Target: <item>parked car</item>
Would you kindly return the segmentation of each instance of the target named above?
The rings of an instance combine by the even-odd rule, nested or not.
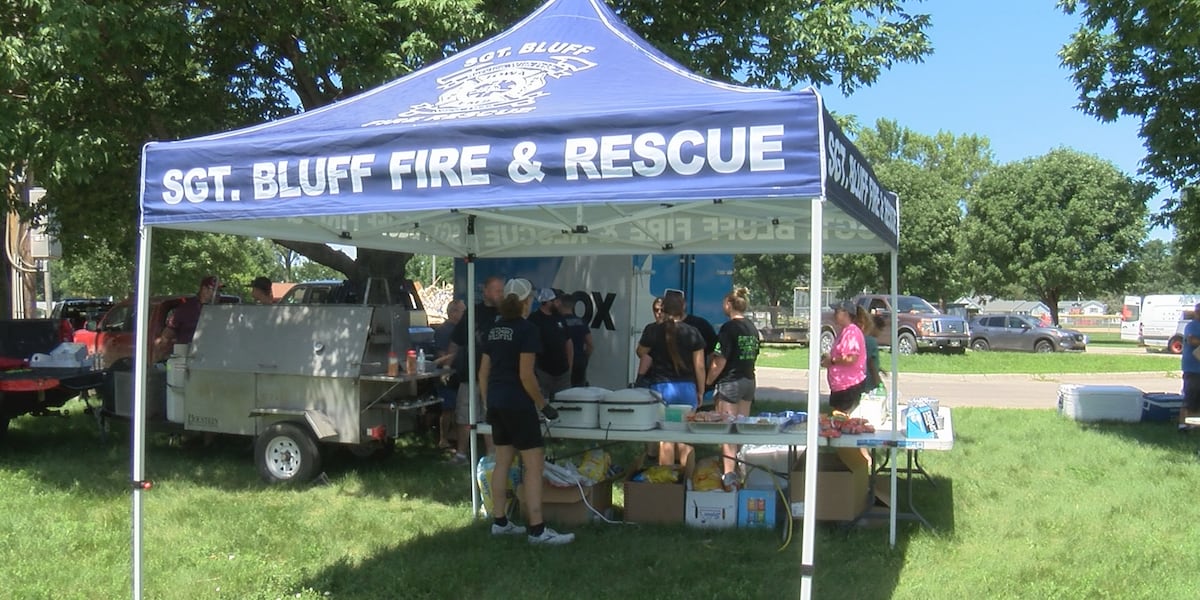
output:
[[[61,329],[64,341],[73,341],[74,332],[84,329],[87,322],[97,323],[114,305],[112,298],[66,298],[55,303],[49,318],[58,319],[62,322]]]
[[[973,318],[970,326],[971,340],[971,348],[976,351],[1005,350],[1036,352],[1042,353],[1060,351],[1086,351],[1087,336],[1078,331],[1052,326],[1043,325],[1038,318],[1026,315],[1002,314],[980,314]]]
[[[898,347],[893,351],[906,355],[928,350],[952,354],[964,354],[969,341],[968,322],[960,316],[944,314],[921,297],[897,295],[896,315]],[[853,303],[866,309],[869,314],[882,317],[885,325],[874,335],[880,347],[891,347],[891,296],[883,294],[860,294],[851,299]],[[822,354],[828,353],[834,342],[836,331],[832,311],[826,309],[823,313],[819,342]]]
[[[88,354],[97,356],[97,365],[104,369],[110,367],[120,360],[133,355],[135,315],[133,299],[129,298],[114,305],[94,327],[89,323],[86,328],[75,332],[75,342],[84,344],[87,348]],[[185,300],[188,296],[155,296],[150,299],[150,341],[154,340],[161,333],[170,312]],[[219,303],[241,303],[240,296],[221,294],[219,298]]]

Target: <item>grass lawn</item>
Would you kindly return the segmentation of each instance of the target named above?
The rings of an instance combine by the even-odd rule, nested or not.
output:
[[[898,355],[900,372],[960,374],[993,374],[1016,373],[1042,374],[1124,372],[1178,372],[1180,368],[1180,357],[1158,353],[1129,354],[1075,353],[1060,352],[1043,354],[1015,352],[980,352],[969,351],[961,355],[949,355],[934,353],[923,353],[915,355]],[[792,345],[767,344],[761,352],[757,364],[765,367],[806,368],[809,354],[808,348]],[[891,355],[884,349],[880,356],[885,368],[890,366]]]
[[[467,468],[444,465],[427,441],[411,440],[384,462],[363,462],[339,454],[326,461],[329,484],[293,490],[268,487],[257,480],[247,439],[232,439],[216,447],[183,449],[158,433],[149,437],[147,470],[156,487],[144,494],[145,597],[157,599],[602,598],[708,599],[797,597],[801,544],[798,530],[784,549],[778,532],[596,524],[572,529],[579,539],[564,548],[533,548],[520,538],[491,539],[483,522],[471,519]],[[955,409],[957,440],[952,452],[926,452],[921,457],[937,486],[921,481],[915,485],[917,505],[937,530],[901,523],[896,549],[887,547],[887,527],[842,530],[822,525],[816,536],[816,596],[822,598],[1148,598],[1186,598],[1195,596],[1195,558],[1200,552],[1200,503],[1190,501],[1200,478],[1200,437],[1178,436],[1171,424],[1080,424],[1057,417],[1051,410]],[[18,417],[0,451],[0,578],[6,598],[85,599],[128,597],[130,582],[129,440],[123,426],[101,441],[94,422],[74,401],[70,418]]]

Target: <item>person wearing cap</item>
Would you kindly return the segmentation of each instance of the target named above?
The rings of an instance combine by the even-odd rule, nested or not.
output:
[[[534,369],[537,354],[542,350],[542,334],[528,318],[533,298],[532,286],[526,279],[516,278],[505,282],[496,321],[486,333],[479,371],[479,391],[487,406],[487,422],[491,425],[495,451],[495,462],[491,477],[492,536],[527,534],[530,544],[561,545],[574,540],[574,534],[557,532],[545,526],[542,507],[542,483],[545,455],[540,416],[553,420],[558,416],[540,388]],[[524,469],[525,491],[523,500],[528,512],[528,530],[507,519],[507,490],[512,462],[519,451]]]
[[[166,320],[165,326],[155,342],[155,354],[157,360],[168,355],[174,344],[190,344],[194,335],[200,315],[202,305],[213,302],[219,289],[223,286],[216,276],[209,275],[201,279],[197,294],[186,299],[172,310]]]
[[[251,295],[255,302],[262,305],[270,305],[276,302],[272,290],[272,282],[270,278],[263,276],[259,276],[254,279],[251,284]]]
[[[528,320],[536,326],[541,334],[542,350],[538,353],[535,365],[535,372],[543,394],[552,400],[556,393],[571,386],[571,370],[573,365],[574,351],[573,345],[569,338],[567,328],[558,308],[560,296],[565,299],[565,295],[562,291],[551,288],[542,288],[537,294],[536,298],[540,304],[537,310],[528,316]]]
[[[856,314],[856,306],[847,300],[833,305],[835,324],[840,328],[829,354],[821,356],[821,365],[827,369],[827,380],[831,391],[829,402],[831,408],[846,413],[852,412],[859,403],[866,378],[866,346],[863,332],[853,321]]]

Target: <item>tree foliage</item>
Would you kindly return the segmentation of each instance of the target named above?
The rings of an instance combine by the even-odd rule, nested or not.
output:
[[[960,272],[958,253],[964,205],[980,178],[991,169],[993,164],[989,141],[984,137],[973,135],[956,135],[943,131],[931,136],[912,131],[890,120],[880,119],[873,128],[859,131],[854,142],[872,165],[881,183],[900,196],[899,288],[901,293],[921,296],[933,302],[950,301],[969,290]],[[880,292],[890,291],[890,261],[888,255],[834,257],[829,262],[829,278],[842,282],[847,295],[862,290]]]
[[[978,294],[1005,295],[1024,288],[1050,307],[1056,324],[1058,301],[1065,296],[1091,296],[1106,290],[1122,289],[1134,273],[1131,268],[1147,229],[1147,202],[1154,189],[1122,173],[1116,166],[1097,157],[1068,149],[1055,149],[1046,155],[997,167],[980,180],[975,194],[968,199],[964,224],[963,251],[967,280]]]
[[[1059,5],[1068,14],[1079,14],[1083,22],[1060,52],[1062,64],[1073,71],[1073,80],[1080,93],[1080,108],[1104,121],[1113,121],[1124,114],[1141,120],[1140,134],[1148,152],[1143,164],[1145,172],[1173,184],[1177,190],[1200,181],[1200,80],[1195,76],[1200,70],[1200,27],[1200,0],[1060,0]]]
[[[751,293],[750,303],[757,305],[766,305],[771,315],[771,327],[777,326],[778,311],[774,310],[785,300],[791,301],[794,287],[808,280],[810,265],[809,256],[805,254],[760,254],[756,255],[736,255],[734,262],[734,284],[739,287],[746,287]]]
[[[209,3],[117,0],[29,1],[0,4],[0,169],[5,207],[22,210],[22,185],[35,181],[47,189],[45,206],[54,211],[65,253],[84,253],[98,243],[115,257],[132,256],[136,229],[139,149],[147,141],[177,139],[244,126],[323,106],[417,69],[467,47],[512,24],[540,3],[535,0],[336,0],[271,0]],[[917,62],[930,51],[927,15],[911,14],[896,0],[783,0],[769,3],[739,0],[714,5],[706,0],[617,0],[612,4],[633,29],[686,66],[715,79],[785,88],[806,81],[852,89],[873,83],[881,71],[898,62]],[[354,278],[370,273],[402,276],[408,256],[362,250],[354,257],[316,245],[289,243],[286,247]]]

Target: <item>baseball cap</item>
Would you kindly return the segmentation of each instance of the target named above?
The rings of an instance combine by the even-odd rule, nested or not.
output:
[[[258,289],[267,292],[271,292],[272,288],[272,281],[268,277],[260,276],[253,280],[250,287],[253,289]]]
[[[532,284],[526,279],[522,278],[514,278],[508,280],[504,286],[503,292],[506,296],[511,294],[516,295],[518,299],[523,301],[529,297],[532,292],[533,288]]]
[[[543,303],[553,301],[558,297],[558,293],[552,288],[541,288],[537,294],[536,299],[539,303]]]
[[[224,287],[224,283],[219,283],[218,277],[211,275],[203,278],[200,282],[200,288],[209,287],[219,288]]]
[[[856,311],[856,305],[849,301],[843,301],[834,303],[830,306],[832,310],[836,311],[841,310],[851,314],[852,316]]]

